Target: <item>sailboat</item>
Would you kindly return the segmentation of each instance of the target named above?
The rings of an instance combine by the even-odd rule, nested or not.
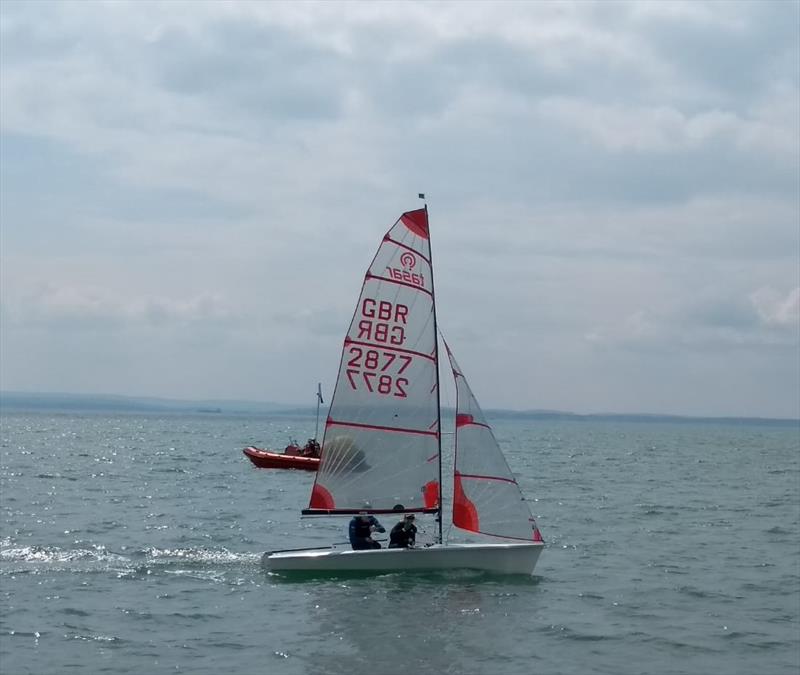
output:
[[[304,516],[332,516],[434,514],[438,531],[434,543],[424,546],[354,550],[337,546],[265,552],[261,564],[270,571],[313,571],[320,572],[475,569],[492,572],[531,574],[545,544],[529,507],[472,392],[449,347],[445,344],[456,387],[455,442],[452,482],[452,526],[489,541],[457,543],[443,537],[442,426],[439,373],[439,343],[427,206],[403,213],[385,235],[369,267],[343,347],[338,377],[325,426],[320,464]]]

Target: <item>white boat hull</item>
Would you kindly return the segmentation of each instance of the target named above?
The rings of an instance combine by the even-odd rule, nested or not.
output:
[[[472,569],[507,574],[532,574],[544,544],[540,542],[529,543],[467,544],[434,545],[426,547],[407,549],[351,550],[327,548],[293,551],[278,551],[265,553],[261,563],[266,569],[277,572],[298,571],[332,572],[371,571]]]

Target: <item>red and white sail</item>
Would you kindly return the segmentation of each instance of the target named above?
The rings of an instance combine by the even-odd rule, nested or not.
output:
[[[404,213],[385,235],[366,274],[356,309],[344,342],[342,357],[322,444],[322,458],[306,514],[393,511],[399,504],[403,511],[432,511],[438,509],[439,491],[440,420],[438,398],[438,360],[427,211],[422,209]]]
[[[529,507],[470,388],[449,347],[445,344],[456,383],[456,421],[453,506],[453,524],[462,529],[482,534],[513,539],[541,541],[541,537]]]

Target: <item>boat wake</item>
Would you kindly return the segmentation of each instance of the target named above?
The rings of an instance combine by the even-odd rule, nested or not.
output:
[[[71,549],[35,545],[31,546],[11,546],[0,549],[0,576],[19,574],[38,574],[64,572],[102,573],[114,572],[119,576],[146,574],[177,574],[207,570],[220,572],[242,568],[258,567],[261,554],[234,552],[227,549],[212,549],[201,547],[173,548],[150,548],[134,550],[113,551],[102,545],[93,545]]]

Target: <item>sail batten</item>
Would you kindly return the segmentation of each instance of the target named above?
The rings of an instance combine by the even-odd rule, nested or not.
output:
[[[512,478],[500,476],[481,475],[475,474],[470,474],[458,473],[459,477],[463,478],[472,479],[488,480],[491,481],[493,480],[507,482],[517,484],[516,480]]]
[[[417,429],[408,429],[393,427],[364,424],[355,422],[329,420],[326,425],[333,426],[347,426],[356,428],[371,429],[395,433],[421,434],[428,435],[437,436],[437,432]]]
[[[409,354],[429,359],[432,361],[436,358],[432,355],[423,353],[423,352],[380,344],[372,342],[366,342],[345,338],[345,345],[357,345],[371,347],[377,347],[385,351],[390,351],[392,352]]]
[[[421,254],[413,248],[400,241],[393,239],[387,235],[384,239],[384,241],[390,242],[400,247],[413,252],[417,254],[427,262],[430,264],[430,259]]]
[[[428,290],[420,288],[416,284],[399,279],[381,276],[367,273],[366,278],[368,280],[376,280],[387,283],[409,287],[432,296],[432,292]]]

